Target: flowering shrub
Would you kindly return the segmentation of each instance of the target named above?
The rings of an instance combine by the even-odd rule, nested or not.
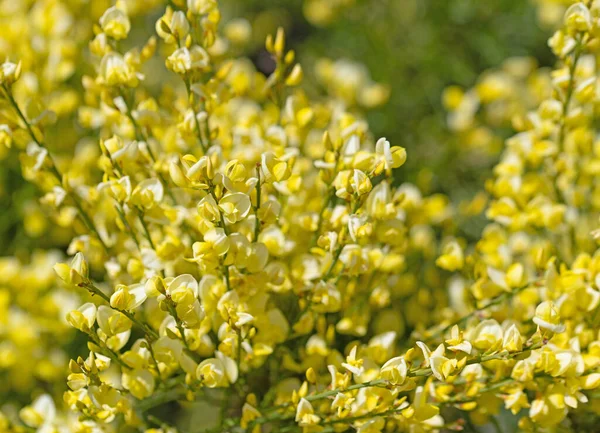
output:
[[[545,73],[523,59],[507,63],[505,72],[486,74],[472,92],[451,88],[445,94],[451,127],[469,139],[467,148],[492,143],[502,153],[484,190],[469,203],[456,206],[444,195],[424,195],[413,184],[396,184],[394,176],[408,158],[405,149],[373,134],[353,105],[363,92],[368,101],[386,99],[386,89],[361,72],[360,89],[335,87],[329,97],[315,99],[302,88],[303,72],[281,29],[266,39],[265,47],[276,67],[266,78],[235,49],[247,30],[241,21],[220,34],[221,15],[216,0],[132,2],[92,3],[73,39],[65,35],[85,3],[46,1],[20,11],[40,20],[40,42],[3,63],[0,70],[2,93],[0,141],[6,152],[19,152],[23,175],[41,191],[42,214],[57,227],[57,236],[69,236],[68,260],[59,260],[56,252],[36,253],[30,264],[13,257],[0,261],[0,372],[3,376],[1,431],[80,432],[293,432],[476,431],[479,424],[538,432],[593,431],[600,421],[600,257],[596,251],[600,185],[597,181],[600,154],[595,119],[597,100],[596,57],[599,51],[600,1],[575,3],[566,10],[562,26],[548,42],[559,62],[552,72]],[[475,243],[461,231],[459,221],[484,212],[488,223]],[[344,80],[339,64],[327,62],[321,80]],[[503,144],[493,129],[510,122],[517,133]],[[143,22],[155,19],[154,34],[145,34]],[[89,52],[81,46],[89,36]]]
[[[540,65],[548,66],[554,61],[546,42],[558,22],[553,22],[553,27],[539,27],[536,12],[556,4],[559,0],[538,1],[534,0],[460,0],[433,2],[414,0],[243,0],[235,3],[235,13],[246,17],[253,30],[247,50],[262,63],[262,46],[268,29],[274,33],[277,24],[284,25],[306,73],[305,85],[311,90],[326,91],[369,110],[366,114],[371,130],[387,137],[390,142],[405,147],[410,156],[405,167],[394,175],[399,180],[415,182],[423,193],[442,192],[456,202],[476,193],[490,173],[503,139],[510,135],[510,124],[500,131],[499,141],[494,141],[491,156],[487,151],[465,152],[463,136],[448,134],[444,124],[444,111],[440,96],[444,88],[452,84],[470,88],[482,70],[497,68],[509,57],[534,57]],[[506,62],[506,74],[524,84],[524,79],[510,62]],[[470,141],[485,142],[487,137],[477,134]],[[228,2],[222,5],[225,13],[233,8]],[[365,82],[369,77],[384,87]],[[378,105],[376,101],[385,102],[383,95],[390,97],[386,104]],[[563,4],[558,9],[562,15],[567,7]],[[449,164],[461,169],[448,170]],[[368,67],[369,75],[364,73],[364,67]],[[472,230],[467,223],[463,228]]]

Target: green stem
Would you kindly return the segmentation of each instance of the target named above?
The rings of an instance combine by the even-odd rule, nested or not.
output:
[[[2,87],[9,102],[18,116],[24,124],[30,136],[39,147],[44,148],[47,152],[47,157],[50,162],[50,171],[61,185],[63,181],[63,177],[58,169],[54,160],[48,148],[37,137],[31,125],[18,105],[10,89],[6,84],[2,84]],[[65,189],[73,201],[78,210],[79,214],[87,228],[91,232],[96,236],[106,253],[109,254],[109,251],[106,245],[100,236],[92,220],[85,211],[76,194]]]
[[[179,317],[178,316],[175,304],[174,304],[171,299],[168,304],[168,308],[170,313],[173,317],[175,319],[176,325],[177,328],[181,335],[182,342],[183,342],[186,348],[186,349],[191,350],[188,343],[187,338],[185,334],[185,329]]]
[[[332,188],[329,193],[320,211],[318,216],[317,227],[311,244],[312,246],[316,245],[322,228],[325,211],[329,208],[329,205],[335,196],[335,189]]]
[[[455,322],[449,324],[427,337],[427,340],[430,341],[442,337],[455,325],[461,326],[467,322],[472,318],[486,311],[486,310],[503,302],[511,299],[519,293],[540,281],[538,280],[534,280],[524,285],[514,289],[512,292],[507,293],[503,293],[490,300],[487,304],[480,308],[474,310],[459,319]]]
[[[232,290],[230,280],[229,266],[227,265],[223,265],[223,272],[225,279],[227,290],[227,291],[231,291]]]
[[[158,385],[160,386],[163,385],[163,382],[161,373],[158,362],[156,359],[154,351],[152,345],[152,341],[147,339],[146,342],[147,342],[148,350],[150,354],[154,366],[157,372]]]
[[[454,397],[439,403],[441,405],[452,405],[457,404],[470,403],[476,401],[480,395],[489,392],[494,391],[501,388],[514,382],[516,380],[509,378],[492,384],[478,390],[478,396],[471,398],[458,397]]]
[[[136,245],[138,249],[138,251],[141,251],[141,247],[136,235],[131,226],[127,220],[123,210],[119,204],[119,203],[115,201],[115,208],[120,217],[121,220],[129,232]]]
[[[387,381],[383,379],[374,380],[358,384],[352,385],[344,389],[336,389],[305,397],[310,402],[318,400],[337,395],[339,392],[343,392],[355,390],[368,387],[374,387],[387,384]]]
[[[141,411],[146,411],[153,408],[172,401],[178,400],[185,396],[185,388],[173,388],[166,391],[162,393],[155,393],[154,395],[143,400],[137,404],[137,409]]]
[[[11,90],[6,84],[2,84],[3,89],[9,102],[15,111],[18,116],[22,121],[25,125],[28,132],[31,138],[35,141],[38,146],[45,148],[42,142],[36,136],[31,125],[24,115],[13,96]]]
[[[218,210],[219,214],[221,227],[222,227],[226,235],[229,236],[230,232],[229,228],[226,224],[223,214],[220,208],[219,207],[219,201],[216,194],[214,186],[212,183],[209,183],[209,192],[212,197],[214,200]]]
[[[157,159],[156,158],[148,140],[143,136],[141,128],[135,119],[132,113],[129,105],[122,89],[119,89],[119,93],[123,99],[125,104],[126,110],[126,115],[132,124],[134,128],[136,140],[145,142],[148,153],[153,164],[156,164]],[[161,172],[156,168],[156,173],[165,190],[174,204],[177,204],[177,201],[172,191],[168,186],[167,180]]]
[[[220,224],[224,231],[227,236],[230,236],[230,231],[225,221],[223,214],[221,210],[218,206],[219,206],[219,202],[215,192],[214,186],[209,182],[209,193],[213,198],[216,204],[220,219]],[[224,275],[226,283],[227,289],[229,291],[231,291],[230,275],[229,270],[229,265],[224,265],[223,263],[222,267],[222,271]]]
[[[120,359],[119,355],[109,348],[105,343],[100,340],[93,330],[86,334],[89,336],[93,343],[97,345],[104,353],[107,356],[117,363],[122,367],[128,369],[132,368],[124,362],[124,361]]]
[[[578,39],[574,51],[571,65],[569,67],[569,81],[567,89],[567,93],[563,105],[558,141],[558,148],[561,152],[563,145],[565,132],[566,120],[568,113],[571,100],[574,92],[575,84],[575,73],[578,61],[582,53],[581,41],[582,40]]]
[[[258,239],[260,228],[260,222],[258,214],[261,206],[261,172],[260,165],[257,165],[256,169],[257,175],[257,199],[256,204],[254,209],[255,213],[254,241],[258,243]]]
[[[130,320],[144,331],[148,335],[153,339],[158,338],[158,334],[151,328],[137,319],[134,314],[126,310],[115,308],[111,306],[112,309],[119,312],[124,315]],[[97,295],[100,297],[110,305],[110,298],[101,290],[92,283],[88,281],[89,282],[80,283],[79,286],[87,289],[92,295],[92,296]]]
[[[341,392],[345,392],[368,387],[384,386],[385,387],[390,386],[388,381],[381,379],[376,379],[364,383],[352,385],[346,388],[339,388],[319,393],[305,397],[307,401],[311,402],[334,396]],[[532,347],[525,348],[521,351],[508,354],[504,353],[500,353],[488,355],[480,355],[466,362],[467,365],[482,363],[492,360],[508,360],[514,358],[532,350],[539,348],[543,344],[534,344]],[[273,415],[260,417],[254,420],[254,424],[262,424],[276,420],[287,420],[294,417],[282,417],[281,413]],[[407,375],[409,377],[425,377],[433,375],[430,367],[410,370]],[[274,410],[285,409],[293,404],[289,402],[269,409]],[[504,386],[499,383],[495,385],[498,387]]]
[[[156,251],[156,247],[154,243],[150,234],[149,229],[143,217],[144,217],[144,212],[140,209],[136,207],[137,215],[144,232],[144,236],[150,245],[151,248],[155,251]]]
[[[196,111],[194,108],[193,100],[194,96],[191,90],[191,82],[188,76],[184,81],[188,97],[189,107],[192,111],[194,118],[195,126],[197,135],[204,155],[206,155],[208,149],[204,141],[202,134],[200,125],[198,120]]]
[[[157,252],[156,246],[155,245],[152,239],[150,234],[149,229],[144,219],[144,213],[142,209],[136,207],[137,215],[141,225],[143,229],[144,235],[148,242],[149,242],[150,246],[155,253]],[[160,270],[160,275],[164,278],[165,275],[163,270]]]
[[[543,344],[535,344],[530,347],[525,348],[521,351],[510,353],[502,352],[494,354],[486,355],[480,355],[467,361],[465,365],[479,364],[493,360],[509,360],[528,352],[540,348]],[[415,370],[409,371],[408,376],[418,377],[425,376],[430,376],[432,373],[431,367],[428,367]]]
[[[238,376],[239,378],[240,372],[241,361],[242,343],[242,339],[241,330],[242,329],[238,330],[237,353],[236,362],[237,364]]]
[[[339,245],[337,247],[331,264],[322,280],[327,280],[331,276],[335,266],[339,260],[344,247],[344,238],[346,235],[347,230],[347,226],[344,226],[341,231],[338,240]],[[360,207],[361,203],[361,197],[356,197],[351,209],[350,214],[351,215],[356,213]]]

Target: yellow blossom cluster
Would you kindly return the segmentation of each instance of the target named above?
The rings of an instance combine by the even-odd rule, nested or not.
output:
[[[473,88],[465,89],[458,86],[449,86],[443,94],[443,102],[448,113],[447,120],[449,129],[454,132],[461,145],[480,155],[495,158],[503,147],[503,131],[508,130],[521,130],[527,126],[527,112],[538,107],[541,102],[551,95],[552,85],[549,69],[537,68],[535,59],[524,57],[514,57],[506,60],[501,67],[487,71],[482,74]]]
[[[73,341],[74,334],[63,318],[70,311],[81,303],[78,294],[58,287],[53,269],[56,262],[62,259],[62,254],[56,251],[43,252],[39,251],[33,253],[30,262],[25,265],[15,257],[3,257],[0,261],[0,373],[4,379],[0,393],[7,395],[13,393],[18,397],[28,399],[28,393],[39,384],[43,384],[50,390],[55,384],[64,382],[64,366],[68,361],[68,354],[63,349],[68,343]],[[63,387],[59,387],[52,392],[59,392]]]
[[[449,90],[445,96],[452,127],[470,137],[473,148],[495,142],[502,152],[483,193],[461,212],[444,195],[424,195],[412,184],[395,182],[394,173],[408,160],[405,149],[373,134],[355,106],[371,107],[385,101],[388,91],[355,65],[326,61],[316,71],[324,83],[335,84],[329,97],[315,97],[302,88],[303,70],[281,29],[266,38],[265,49],[275,65],[268,77],[237,51],[250,30],[240,21],[224,33],[217,0],[121,1],[104,5],[93,19],[86,49],[64,35],[74,24],[66,19],[39,18],[48,26],[64,24],[58,39],[74,47],[39,60],[18,59],[18,50],[0,66],[3,144],[19,150],[23,175],[39,188],[43,207],[50,220],[70,235],[66,262],[53,253],[36,253],[28,260],[2,259],[0,268],[0,374],[9,378],[5,395],[16,400],[0,405],[0,431],[100,433],[125,432],[382,432],[477,431],[476,425],[508,423],[525,432],[590,431],[600,422],[600,256],[596,253],[600,204],[600,143],[596,136],[597,80],[596,63],[600,48],[600,0],[575,3],[566,10],[562,26],[548,42],[559,62],[551,72],[537,70],[527,58],[508,61],[501,70],[484,75],[473,91]],[[488,223],[476,243],[461,235],[456,218],[479,213],[484,208]],[[64,139],[74,144],[55,145],[56,100],[69,99]],[[38,5],[66,14],[84,7],[77,1],[47,0],[14,14],[28,17]],[[501,146],[494,129],[510,123],[517,133]],[[40,76],[61,71],[57,64],[71,70],[46,89]],[[68,347],[72,327],[86,343]],[[21,408],[15,395],[29,392],[32,400]],[[201,423],[185,421],[178,411],[187,409]],[[212,408],[198,416],[193,405],[201,401]],[[66,385],[62,399],[56,397],[60,381]]]
[[[329,95],[342,101],[349,107],[357,105],[366,109],[374,108],[382,105],[388,100],[390,92],[389,85],[384,84],[373,81],[366,67],[359,63],[345,59],[333,60],[329,58],[321,58],[316,62],[315,69],[315,74],[318,81],[327,91]]]

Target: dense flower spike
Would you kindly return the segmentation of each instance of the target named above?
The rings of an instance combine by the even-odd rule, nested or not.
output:
[[[423,196],[414,185],[394,183],[394,172],[407,161],[406,149],[372,135],[354,105],[376,106],[387,98],[387,90],[361,73],[355,87],[335,89],[328,98],[312,98],[301,86],[304,73],[281,28],[266,39],[265,48],[274,65],[266,78],[235,51],[252,30],[242,21],[231,23],[220,33],[221,14],[217,0],[142,2],[118,1],[97,11],[89,45],[90,67],[81,78],[82,90],[69,107],[87,136],[66,164],[49,144],[45,126],[61,113],[48,94],[37,113],[29,109],[36,64],[32,59],[7,60],[0,70],[4,143],[21,150],[22,171],[43,193],[42,201],[52,219],[72,233],[67,260],[43,254],[29,266],[8,259],[0,264],[0,370],[10,372],[10,390],[28,390],[31,381],[56,379],[68,355],[52,348],[52,339],[73,335],[66,323],[87,340],[85,351],[70,361],[62,403],[51,388],[17,411],[2,407],[0,427],[8,431],[147,432],[197,431],[163,409],[203,402],[219,409],[218,419],[202,431],[236,432],[241,431],[363,432],[464,430],[465,425],[497,423],[500,411],[511,411],[523,431],[575,431],[573,417],[597,423],[600,380],[600,296],[596,225],[599,211],[595,122],[600,2],[576,2],[565,11],[564,24],[549,41],[559,63],[546,82],[525,59],[482,79],[474,91],[447,90],[450,126],[476,143],[494,144],[503,149],[488,187],[487,224],[479,241],[469,244],[452,221],[460,215],[443,195]],[[503,145],[477,115],[500,100],[517,101],[496,118],[500,124],[512,116],[517,133]],[[533,98],[525,98],[517,92],[529,74],[542,82]],[[152,36],[136,30],[137,14],[157,18]],[[335,80],[341,66],[322,64],[322,81]],[[305,11],[315,22],[326,23],[312,0]],[[61,288],[47,292],[51,265],[61,282]],[[34,290],[23,299],[20,286],[30,274]],[[480,195],[465,215],[487,207]],[[153,75],[161,65],[165,83],[153,83]],[[69,85],[64,77],[53,84],[59,88]]]

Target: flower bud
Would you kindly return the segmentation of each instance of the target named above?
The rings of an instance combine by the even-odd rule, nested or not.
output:
[[[21,68],[21,62],[16,63],[16,64],[9,61],[5,61],[0,67],[0,84],[9,86],[13,84],[20,78],[22,69]]]
[[[175,11],[172,16],[169,28],[172,35],[173,35],[179,40],[184,39],[188,34],[190,27],[189,23],[183,11]]]
[[[70,265],[63,263],[56,264],[54,267],[55,271],[60,278],[67,283],[77,285],[88,280],[89,269],[87,263],[84,258],[82,253],[78,252],[74,257]]]
[[[306,372],[306,377],[309,383],[310,382],[311,384],[315,384],[317,380],[317,376],[314,369],[311,367],[309,367]]]
[[[75,328],[83,332],[88,332],[92,329],[96,319],[97,310],[96,306],[92,303],[86,303],[80,307],[76,310],[72,311],[68,313],[66,319],[69,324]]]
[[[300,64],[296,64],[286,79],[285,83],[286,85],[291,87],[296,86],[300,84],[303,78],[303,73],[302,68]]]

